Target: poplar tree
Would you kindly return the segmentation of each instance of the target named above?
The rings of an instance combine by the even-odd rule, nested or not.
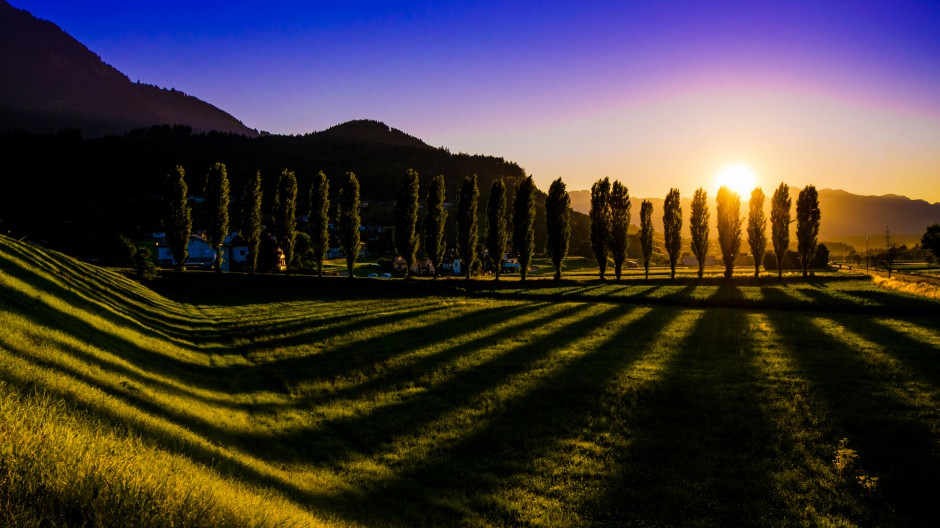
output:
[[[571,229],[570,228],[570,207],[571,201],[564,182],[559,177],[550,186],[545,205],[546,209],[547,239],[547,250],[555,268],[554,281],[561,281],[561,273],[562,263],[568,252]]]
[[[594,183],[591,190],[591,207],[589,213],[591,242],[594,255],[599,267],[599,278],[603,280],[607,268],[608,248],[607,244],[610,236],[611,220],[610,197],[611,187],[609,178],[605,178]]]
[[[735,260],[740,250],[741,238],[740,197],[737,193],[722,185],[718,191],[716,198],[718,241],[725,267],[724,277],[732,278]]]
[[[349,279],[354,279],[353,269],[358,256],[360,241],[360,206],[359,183],[354,173],[348,172],[339,190],[337,198],[337,226],[341,247],[346,255],[347,270]]]
[[[644,262],[645,278],[648,279],[649,275],[649,269],[653,250],[654,230],[652,222],[653,204],[648,200],[644,200],[641,205],[640,218],[640,243]]]
[[[293,171],[285,169],[282,173],[278,185],[278,189],[274,205],[274,214],[275,234],[278,243],[284,254],[287,274],[290,273],[296,235],[296,222],[297,180]]]
[[[313,252],[314,260],[318,276],[323,277],[323,261],[329,245],[329,184],[328,179],[324,172],[320,171],[314,178],[309,191],[309,199],[310,209],[308,217],[308,228]]]
[[[760,187],[753,189],[749,204],[748,225],[747,229],[748,241],[751,253],[754,257],[755,277],[759,277],[760,268],[766,249],[766,226],[767,222],[764,210],[765,195]]]
[[[223,261],[222,246],[229,229],[229,203],[230,185],[225,164],[217,163],[210,168],[206,178],[205,193],[208,210],[206,237],[207,241],[216,254],[216,258],[213,267],[217,272],[221,272],[221,265]]]
[[[412,268],[414,264],[418,245],[418,237],[416,231],[418,216],[419,176],[417,172],[412,169],[408,169],[400,187],[395,206],[395,222],[394,241],[397,251],[405,261],[407,267],[406,278],[412,277],[413,273]]]
[[[506,187],[502,179],[495,179],[491,185],[490,194],[487,204],[486,248],[494,265],[495,280],[499,280],[501,268],[501,261],[507,247],[506,202]]]
[[[664,245],[669,259],[671,274],[671,278],[674,279],[676,266],[681,248],[681,236],[682,220],[681,197],[678,189],[672,188],[667,194],[664,203],[664,214],[663,218],[664,228]]]
[[[182,166],[176,166],[174,174],[167,176],[164,194],[164,226],[166,233],[166,241],[176,263],[176,269],[183,270],[185,262],[188,257],[188,246],[192,228],[190,207],[188,203],[188,189],[185,179],[185,172]]]
[[[612,186],[609,200],[611,215],[610,238],[608,243],[613,260],[616,280],[621,280],[623,263],[626,259],[629,241],[628,236],[631,214],[631,206],[628,188],[617,179]]]
[[[518,255],[520,266],[521,280],[525,281],[534,248],[535,195],[536,189],[532,175],[524,177],[519,183],[514,198],[513,231],[513,242]]]
[[[808,269],[816,253],[818,232],[820,227],[821,213],[819,208],[818,193],[814,185],[808,185],[798,194],[796,215],[797,227],[796,233],[797,237],[798,250],[803,277],[807,276]]]
[[[260,170],[249,180],[246,188],[243,209],[243,223],[241,235],[245,239],[248,249],[246,263],[250,273],[254,274],[257,268],[262,232],[262,191]]]
[[[785,254],[789,247],[789,240],[790,210],[792,202],[789,191],[789,187],[785,183],[781,183],[772,196],[771,207],[771,238],[776,260],[778,273],[778,277],[782,277],[783,263]]]
[[[458,205],[457,230],[457,245],[458,253],[465,267],[465,277],[469,280],[472,274],[473,265],[477,262],[476,249],[478,238],[477,216],[479,193],[476,174],[465,178],[460,190]]]
[[[702,278],[704,273],[705,259],[709,249],[709,222],[710,214],[708,209],[707,196],[707,192],[701,187],[695,191],[691,205],[690,230],[692,251],[698,260],[698,277]]]
[[[424,250],[427,256],[432,262],[435,272],[435,278],[437,275],[437,271],[442,262],[446,248],[445,237],[445,229],[447,212],[444,206],[445,200],[445,181],[443,175],[437,175],[430,181],[426,205],[426,212],[424,235]]]

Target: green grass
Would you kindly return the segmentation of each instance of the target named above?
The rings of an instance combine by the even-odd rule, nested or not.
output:
[[[29,525],[381,526],[788,525],[933,525],[940,488],[940,302],[881,289],[865,279],[833,275],[802,279],[627,280],[620,284],[595,281],[425,279],[381,281],[185,272],[166,274],[147,288],[116,273],[0,238],[0,524]],[[858,457],[841,470],[834,462],[842,438]],[[874,490],[861,485],[858,477],[878,477]]]

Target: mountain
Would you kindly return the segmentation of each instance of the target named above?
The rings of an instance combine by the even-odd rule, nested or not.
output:
[[[50,133],[65,128],[78,128],[86,138],[119,133],[156,124],[187,125],[197,132],[218,131],[254,136],[257,132],[247,127],[231,115],[205,102],[181,92],[133,82],[124,74],[102,61],[100,57],[51,22],[35,18],[27,11],[18,9],[0,0],[0,130]]]
[[[940,203],[930,203],[892,194],[877,196],[858,195],[842,190],[818,189],[822,217],[819,237],[821,241],[844,241],[858,248],[864,246],[866,237],[870,237],[871,247],[884,247],[885,229],[891,230],[893,242],[911,245],[920,238],[927,226],[940,222]],[[573,210],[587,214],[590,209],[590,190],[570,191]],[[653,219],[654,229],[662,231],[662,216],[663,198],[649,198],[654,207]],[[632,223],[638,224],[641,198],[632,198]],[[684,226],[688,225],[691,199],[685,197],[682,202]],[[800,189],[791,187],[792,208],[791,216],[795,216],[796,202]],[[716,219],[713,201],[711,205],[712,234],[716,233],[714,223]],[[747,215],[747,198],[742,197],[742,217]],[[768,194],[765,206],[768,216],[770,207]]]

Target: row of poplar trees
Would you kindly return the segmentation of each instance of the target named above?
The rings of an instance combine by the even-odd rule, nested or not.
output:
[[[590,232],[593,251],[599,266],[600,279],[604,280],[609,258],[613,261],[616,279],[620,281],[623,264],[626,260],[628,241],[627,231],[630,224],[631,206],[628,188],[618,181],[610,182],[608,177],[595,182],[591,189]],[[742,240],[742,219],[740,213],[740,196],[723,185],[718,191],[716,199],[718,240],[725,268],[724,275],[730,279]],[[798,195],[796,213],[797,250],[804,278],[815,255],[821,216],[816,188],[808,184]],[[789,247],[792,202],[789,186],[782,182],[771,198],[771,239],[777,264],[778,276],[782,276],[782,259]],[[705,260],[709,250],[709,213],[707,192],[701,187],[695,191],[691,204],[690,229],[691,249],[698,261],[698,278],[703,277]],[[682,212],[680,191],[673,187],[664,199],[663,228],[664,248],[669,258],[670,276],[674,278],[681,247]],[[767,244],[766,226],[767,222],[764,211],[765,196],[761,188],[755,188],[751,194],[747,219],[747,240],[754,258],[755,277],[759,276]],[[652,219],[653,204],[645,199],[641,205],[639,238],[646,278],[648,278],[654,243]]]
[[[511,226],[507,218],[507,187],[502,179],[493,180],[486,208],[483,246],[490,256],[494,265],[495,279],[499,279],[503,254],[512,249],[518,256],[521,280],[525,280],[534,250],[534,233],[536,186],[531,176],[525,176],[517,185],[512,205]],[[462,264],[465,277],[469,279],[479,263],[478,240],[480,229],[478,224],[479,192],[477,175],[464,178],[459,192],[456,223],[457,229],[456,249]],[[395,214],[395,248],[405,261],[410,277],[419,243],[418,228],[418,173],[409,169],[397,198]],[[551,184],[546,202],[546,216],[548,236],[547,249],[555,269],[555,279],[560,281],[562,260],[567,256],[570,234],[570,198],[560,177]],[[427,194],[426,215],[423,230],[423,250],[435,269],[439,269],[445,253],[444,229],[447,213],[444,207],[445,193],[444,177],[439,175],[431,180]]]
[[[182,268],[188,256],[188,241],[192,229],[191,212],[187,199],[188,191],[183,167],[177,166],[173,174],[167,177],[164,192],[164,206],[163,221],[168,246],[177,264],[178,270]],[[225,165],[217,162],[207,173],[205,192],[207,211],[206,241],[217,254],[213,269],[221,271],[222,255],[221,248],[229,231],[229,204],[230,186]],[[280,175],[274,200],[272,232],[284,256],[289,273],[297,234],[297,206],[298,184],[294,172],[286,169]],[[336,220],[341,246],[348,256],[350,273],[359,249],[359,183],[354,173],[347,173],[337,194]],[[247,266],[251,274],[257,270],[263,235],[262,224],[262,188],[260,171],[249,179],[245,189],[240,234],[248,247]],[[329,187],[326,175],[321,171],[314,179],[310,188],[308,232],[317,262],[317,272],[322,276],[322,261],[329,244]]]
[[[446,191],[442,174],[430,179],[423,226],[419,226],[419,174],[409,168],[400,187],[396,201],[394,240],[396,251],[404,258],[409,278],[420,246],[436,270],[440,267],[445,253]],[[507,225],[507,189],[502,179],[494,180],[486,206],[485,249],[491,255],[498,281],[502,255],[512,248],[518,256],[521,279],[525,280],[534,249],[535,185],[531,175],[519,180],[512,206],[512,226]],[[611,258],[617,280],[621,278],[628,247],[631,206],[628,188],[620,182],[605,178],[594,183],[591,190],[590,229],[591,242],[602,281]],[[177,166],[174,174],[168,176],[163,221],[169,247],[180,269],[186,260],[192,224],[184,168]],[[205,192],[208,214],[206,240],[218,256],[213,266],[220,271],[222,256],[221,247],[229,231],[229,202],[230,186],[225,165],[217,162],[207,173]],[[360,247],[359,184],[355,174],[347,172],[337,193],[335,225],[340,246],[346,256],[348,275],[351,279]],[[460,189],[457,212],[457,250],[468,280],[479,262],[478,189],[477,176],[465,177]],[[570,198],[561,177],[551,183],[546,201],[547,252],[555,269],[555,280],[561,280],[561,262],[567,254],[570,235]],[[297,180],[294,172],[285,169],[280,176],[274,201],[273,232],[290,271],[297,231]],[[725,277],[731,277],[743,237],[739,194],[721,186],[716,197],[718,240],[725,266]],[[321,276],[329,239],[330,207],[328,178],[321,170],[310,185],[307,231],[310,237],[317,273]],[[796,211],[797,250],[804,277],[815,254],[821,215],[816,188],[810,184],[799,192]],[[247,267],[252,274],[257,267],[262,235],[262,196],[260,171],[249,180],[245,193],[241,235],[248,247]],[[771,236],[778,273],[782,277],[782,258],[790,247],[791,201],[789,187],[782,182],[771,199]],[[701,187],[692,196],[690,224],[691,248],[699,263],[698,275],[701,279],[710,242],[708,196]],[[682,218],[680,190],[672,188],[664,199],[663,236],[672,279],[680,255]],[[746,234],[753,258],[757,277],[767,244],[763,191],[757,187],[751,194]],[[647,279],[653,251],[652,203],[646,199],[641,203],[639,237]]]
[[[405,261],[410,278],[418,249],[422,247],[436,270],[441,266],[447,246],[445,236],[446,211],[444,177],[440,175],[430,179],[423,225],[419,225],[419,174],[409,168],[398,192],[394,216],[394,245]],[[164,195],[165,207],[163,219],[168,245],[180,270],[188,255],[188,242],[192,227],[190,207],[187,200],[188,191],[183,167],[177,166],[174,173],[168,176]],[[229,200],[230,186],[225,165],[218,162],[209,169],[204,190],[208,215],[206,239],[217,255],[213,268],[221,270],[221,247],[229,231]],[[352,279],[360,244],[359,184],[354,172],[345,175],[337,194],[335,226],[341,248],[346,256],[348,275]],[[479,261],[477,248],[479,243],[478,209],[479,193],[477,177],[473,175],[464,179],[459,195],[457,214],[457,250],[462,262],[466,278],[470,278]],[[532,176],[522,178],[515,190],[511,231],[513,246],[519,257],[521,277],[524,281],[534,249],[534,229],[536,188]],[[547,249],[554,265],[556,280],[561,278],[561,262],[567,254],[570,235],[570,198],[560,177],[551,184],[546,204],[548,236]],[[293,171],[284,170],[280,177],[274,202],[273,233],[286,261],[289,273],[297,230],[297,180]],[[322,170],[314,178],[309,189],[309,205],[307,231],[310,237],[317,273],[322,277],[324,256],[328,248],[330,216],[329,182]],[[502,255],[509,249],[510,234],[507,219],[507,191],[505,183],[500,179],[493,182],[487,208],[484,246],[493,259],[498,280]],[[260,173],[255,173],[246,186],[240,234],[248,246],[247,267],[252,274],[257,268],[262,236],[262,190]]]

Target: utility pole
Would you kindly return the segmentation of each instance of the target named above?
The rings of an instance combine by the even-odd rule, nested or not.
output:
[[[869,273],[869,238],[870,237],[866,236],[866,275],[870,274]]]

